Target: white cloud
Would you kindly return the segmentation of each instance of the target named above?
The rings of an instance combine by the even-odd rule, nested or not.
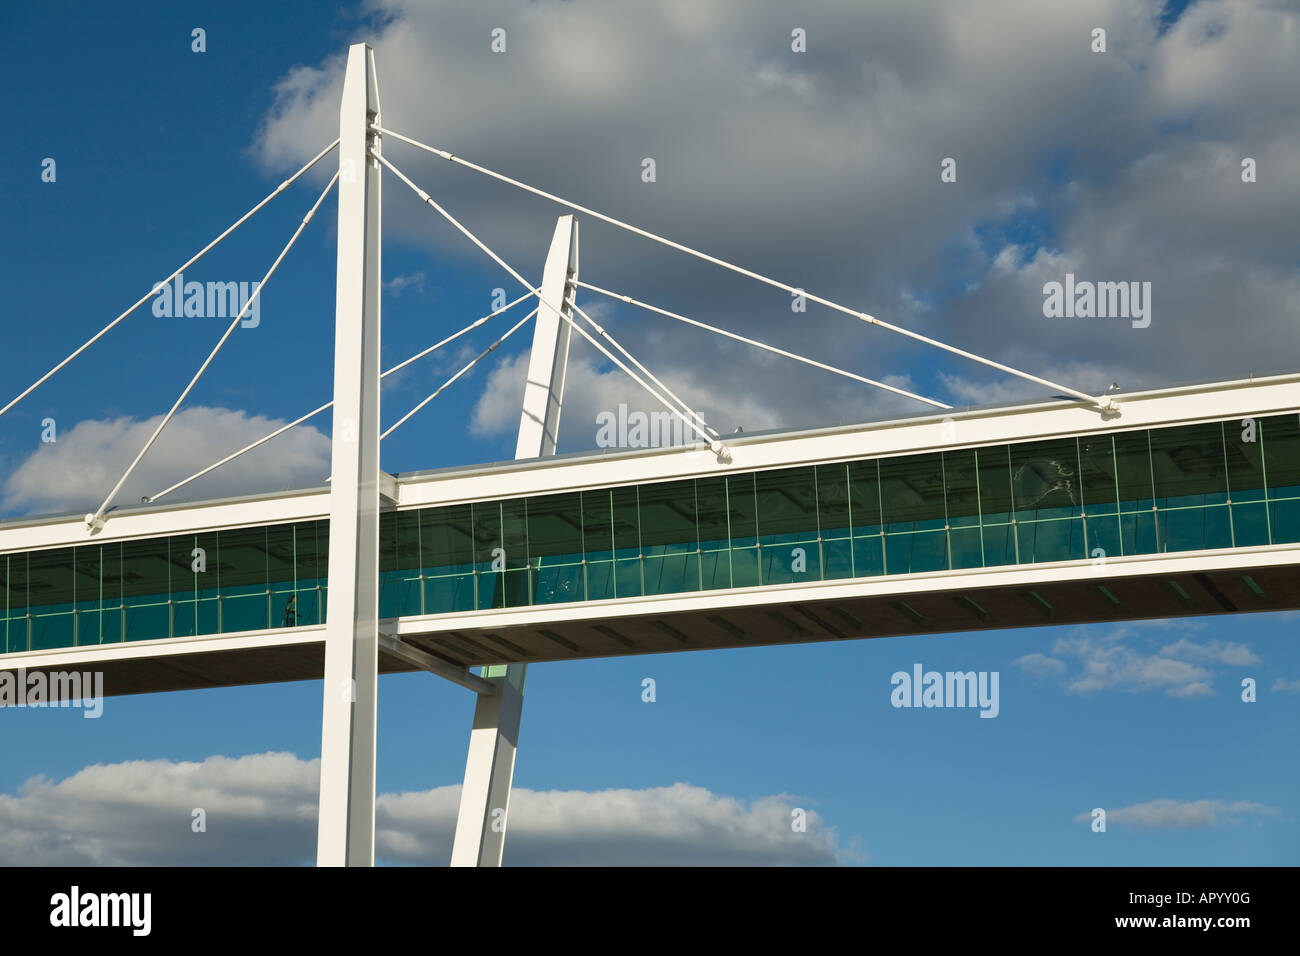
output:
[[[419,270],[415,272],[395,276],[383,282],[384,289],[396,297],[409,290],[422,293],[426,287],[427,277],[425,270]]]
[[[85,419],[66,429],[58,428],[56,442],[42,444],[16,467],[3,485],[3,507],[7,512],[80,514],[98,507],[153,432],[162,416],[140,421],[127,417],[108,420]],[[127,507],[198,471],[288,422],[225,408],[198,406],[179,411],[121,490],[114,504]],[[330,438],[306,422],[174,493],[175,499],[221,497],[323,485],[329,472]]]
[[[1099,0],[1067,6],[1008,0],[968,5],[900,0],[864,5],[812,4],[800,9],[810,51],[790,53],[788,5],[777,0],[723,0],[637,5],[386,0],[372,4],[381,25],[364,36],[376,49],[385,125],[732,261],[1031,372],[1089,391],[1119,381],[1126,391],[1168,382],[1265,370],[1300,343],[1300,283],[1291,254],[1300,217],[1300,102],[1291,93],[1300,22],[1285,3],[1199,0],[1162,36],[1158,5],[1146,0]],[[630,237],[582,216],[582,274],[606,286],[878,378],[909,372],[923,394],[977,403],[1046,394],[1042,387],[1007,380],[817,307],[793,319],[787,296]],[[727,398],[714,414],[787,426],[924,410],[799,367],[786,368],[776,389],[768,359],[693,331],[664,335],[643,315],[626,343],[650,368],[679,371],[692,404]],[[559,209],[390,140],[385,154],[526,274],[535,275]],[[342,56],[286,73],[252,152],[267,168],[291,169],[336,134]],[[1068,270],[1085,279],[1152,282],[1152,326],[1043,318],[1042,284]],[[411,198],[384,213],[388,232],[483,262],[448,230],[430,228],[429,211]],[[1110,53],[1091,54],[1087,37],[1099,21],[1110,25]],[[1259,182],[1242,184],[1238,163],[1248,154],[1259,162]],[[508,52],[488,53],[488,30],[506,25]],[[939,160],[958,159],[958,182],[939,183]],[[640,161],[650,155],[657,161],[658,182],[640,182]]]
[[[1259,662],[1259,658],[1243,643],[1213,640],[1198,643],[1184,636],[1153,651],[1146,650],[1164,633],[1174,628],[1194,632],[1204,625],[1185,622],[1149,622],[1142,624],[1127,624],[1103,630],[1095,626],[1077,628],[1053,642],[1052,656],[1036,653],[1019,658],[1014,663],[1033,678],[1059,680],[1069,693],[1088,694],[1105,691],[1160,692],[1172,697],[1191,698],[1214,695],[1215,666],[1242,666]]]
[[[1206,828],[1238,823],[1242,817],[1277,816],[1280,812],[1279,808],[1246,801],[1203,800],[1189,801],[1170,799],[1157,799],[1125,807],[1107,810],[1107,824],[1119,824],[1142,828]],[[1091,813],[1083,813],[1075,817],[1076,822],[1092,821]]]
[[[1179,641],[1161,648],[1159,653],[1165,656],[1190,660],[1198,660],[1232,666],[1242,666],[1258,663],[1259,659],[1249,648],[1242,644],[1229,641],[1212,640],[1199,644],[1182,637]]]
[[[1032,653],[1016,659],[1013,663],[1031,676],[1037,678],[1058,678],[1064,675],[1067,666],[1062,661],[1037,653]]]
[[[1277,678],[1271,687],[1271,691],[1276,692],[1300,694],[1300,679],[1290,681],[1283,678]]]
[[[197,763],[154,760],[90,766],[59,782],[40,777],[27,781],[15,796],[0,794],[0,865],[280,865],[309,863],[314,858],[319,760],[306,761],[286,752],[234,757],[214,756]],[[857,860],[860,855],[839,846],[836,834],[814,811],[807,811],[807,833],[791,831],[793,799],[781,794],[743,801],[683,783],[639,790],[614,789],[594,792],[513,790],[506,865],[818,865]],[[377,796],[375,853],[380,862],[443,865],[449,861],[460,786]],[[206,832],[192,832],[195,808],[206,811]]]

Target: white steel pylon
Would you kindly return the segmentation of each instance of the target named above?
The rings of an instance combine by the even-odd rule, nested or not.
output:
[[[452,866],[501,866],[522,707],[527,664],[515,663],[484,668],[482,676],[499,684],[500,692],[494,695],[478,694],[451,859]],[[572,214],[559,217],[544,268],[517,442],[516,460],[555,454],[567,367],[578,266],[578,225]],[[568,320],[548,304],[558,304]]]
[[[340,113],[337,273],[329,551],[317,861],[319,866],[373,866],[378,638],[380,299],[380,175],[378,134],[371,129],[380,117],[373,51],[363,43],[349,49]]]

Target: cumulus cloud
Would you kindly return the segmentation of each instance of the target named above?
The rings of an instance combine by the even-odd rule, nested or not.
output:
[[[56,432],[56,442],[44,443],[15,467],[3,486],[3,508],[10,513],[83,513],[97,507],[150,437],[162,415],[141,421],[128,417],[83,420]],[[178,411],[113,502],[120,507],[136,503],[279,428],[287,421],[225,408],[198,406]],[[176,498],[213,498],[323,485],[329,472],[330,438],[309,424],[303,424],[174,493]]]
[[[1217,675],[1216,666],[1241,666],[1260,662],[1258,657],[1243,643],[1214,640],[1198,642],[1185,637],[1153,649],[1160,636],[1173,627],[1194,631],[1204,626],[1186,621],[1120,625],[1104,631],[1096,627],[1077,628],[1053,642],[1052,656],[1036,653],[1025,655],[1013,662],[1026,674],[1037,679],[1058,680],[1069,693],[1087,694],[1105,691],[1160,692],[1173,697],[1191,698],[1214,695],[1213,681]]]
[[[1069,5],[993,0],[974,7],[931,0],[800,6],[809,52],[791,52],[789,6],[777,0],[677,0],[647,5],[376,0],[367,39],[376,49],[385,125],[753,269],[1068,385],[1098,392],[1117,381],[1125,391],[1193,377],[1227,377],[1269,369],[1300,344],[1300,280],[1291,254],[1300,217],[1300,101],[1290,92],[1300,44],[1300,16],[1291,3],[1199,0],[1169,25],[1151,0],[1091,0]],[[823,310],[792,314],[787,295],[617,232],[582,215],[582,275],[598,284],[873,377],[906,374],[923,394],[972,405],[1048,393]],[[772,364],[770,357],[619,305],[611,314],[613,331],[652,369],[674,371],[685,399],[723,422],[828,423],[924,409],[807,368]],[[385,154],[527,275],[537,275],[559,209],[389,139]],[[335,135],[343,61],[341,54],[285,73],[251,151],[264,168],[283,173]],[[1095,281],[1151,282],[1152,325],[1135,330],[1126,321],[1045,319],[1042,286],[1068,272]],[[386,191],[385,230],[468,262],[483,262],[449,230],[429,228],[428,210],[399,188]],[[1091,28],[1108,24],[1108,52],[1090,52]],[[957,182],[940,183],[939,164],[947,156],[957,160]],[[507,30],[507,52],[490,52],[489,30]],[[645,157],[656,159],[657,182],[640,181]],[[1241,161],[1257,162],[1257,182],[1241,182]],[[484,406],[476,424],[488,428],[495,413]]]
[[[1280,677],[1276,679],[1271,688],[1272,692],[1293,693],[1300,694],[1300,679],[1294,680],[1287,680]]]
[[[40,776],[27,781],[16,794],[0,794],[0,865],[286,865],[311,863],[315,852],[319,760],[303,760],[290,753],[266,753],[236,757],[212,756],[200,762],[157,760],[92,765],[58,782]],[[797,833],[791,829],[793,798],[779,794],[744,801],[684,783],[640,790],[539,791],[517,788],[512,792],[510,830],[503,862],[509,865],[826,865],[862,859],[852,846],[840,847],[836,833],[813,811],[807,811],[807,832]],[[455,784],[425,791],[379,794],[376,809],[376,857],[382,863],[443,865],[449,862],[461,787]],[[205,832],[193,832],[196,809],[204,812]]]
[[[1206,800],[1188,801],[1172,799],[1157,799],[1125,807],[1107,810],[1107,824],[1118,824],[1141,828],[1165,829],[1174,828],[1207,828],[1239,823],[1243,818],[1275,816],[1280,814],[1279,808],[1247,801]],[[1074,818],[1076,822],[1090,822],[1092,813],[1081,813]]]
[[[425,290],[427,276],[425,270],[419,270],[414,272],[395,276],[383,282],[384,289],[395,296],[399,296],[408,291],[413,291],[421,293]]]

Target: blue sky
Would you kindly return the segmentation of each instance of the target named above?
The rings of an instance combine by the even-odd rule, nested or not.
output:
[[[791,23],[768,3],[742,14],[731,2],[637,14],[663,33],[667,61],[715,48],[754,68],[732,105],[700,106],[665,79],[637,96],[613,63],[628,40],[593,3],[485,4],[469,12],[438,4],[137,5],[9,4],[0,13],[0,39],[24,125],[2,156],[0,287],[6,292],[0,370],[5,402],[232,222],[331,138],[340,52],[359,38],[375,42],[387,123],[702,248],[1075,385],[1150,384],[1284,366],[1296,352],[1295,186],[1278,166],[1261,175],[1263,198],[1227,199],[1193,181],[1165,206],[1165,183],[1212,151],[1294,157],[1295,90],[1269,98],[1266,54],[1225,94],[1179,85],[1178,56],[1208,56],[1206,36],[1229,73],[1246,39],[1278,35],[1275,6],[1118,2],[1083,4],[1077,26],[1109,22],[1119,73],[1069,78],[1095,61],[1044,66],[1032,49],[1010,68],[950,8],[927,11],[955,29],[935,40],[903,5],[849,13],[836,4],[810,5],[810,64],[781,58]],[[740,819],[733,839],[686,828],[724,861],[770,800],[816,812],[814,854],[783,847],[771,861],[921,864],[1293,865],[1300,862],[1296,616],[1272,614],[682,654],[530,666],[515,784],[523,791],[644,791],[685,783],[707,790],[713,820]],[[144,799],[133,772],[278,751],[308,762],[320,754],[319,682],[111,699],[99,721],[74,711],[4,711],[0,820],[32,820],[37,792],[71,800],[85,767],[108,764],[121,791],[90,798],[77,820],[44,819],[22,857],[0,838],[0,861],[151,862],[172,827],[189,840],[184,774],[159,802]],[[960,403],[1023,397],[1020,387],[820,315],[814,336],[787,323],[787,301],[591,225],[583,225],[584,277],[843,364]],[[335,211],[330,199],[266,290],[260,327],[237,332],[187,404],[288,421],[330,397]],[[143,421],[166,410],[223,330],[219,320],[155,318],[146,307],[0,421],[0,474],[6,482],[39,452],[43,418],[54,417],[62,437],[89,421]],[[799,374],[775,391],[764,365],[611,308],[614,332],[723,426],[802,425],[914,410]],[[515,289],[389,177],[385,184],[384,275],[408,280],[384,295],[385,366],[488,313],[493,288]],[[380,680],[378,790],[412,795],[460,783],[473,705],[469,692],[423,674]],[[492,365],[461,381],[384,445],[389,472],[509,458],[521,333]],[[391,146],[386,154],[531,275],[538,274],[557,211]],[[1170,304],[1146,336],[1044,327],[1035,291],[1050,268],[1104,276],[1132,268]],[[325,183],[314,174],[275,201],[186,277],[256,281]],[[964,111],[930,108],[941,70],[913,75],[865,38],[894,34],[923,60],[966,37],[943,83],[1020,90],[1026,101],[991,110],[946,144],[933,131]],[[913,667],[1001,672],[1001,714],[891,708],[890,674]],[[549,19],[592,26],[552,88],[497,78],[486,48],[488,26],[505,22],[519,51],[557,27]],[[640,397],[586,352],[561,451],[592,447],[592,410]],[[458,350],[423,361],[384,392],[385,422],[406,410],[508,326],[494,324]],[[0,516],[79,509],[109,482],[45,496],[5,483]],[[256,862],[309,862],[314,849],[299,811],[296,807]],[[1145,664],[1178,658],[1205,670],[1213,695],[1176,696],[1180,684],[1142,678]],[[565,841],[584,839],[575,813],[516,862],[566,862]],[[1040,38],[1076,30],[1008,1],[989,14]],[[663,191],[652,196],[610,183],[649,152],[660,157]],[[636,832],[605,834],[594,861],[637,863]],[[319,442],[270,482],[321,483]],[[785,173],[759,148],[771,135],[806,145]],[[1094,662],[1115,661],[1102,690],[1073,692],[1067,684]],[[962,162],[958,193],[938,190],[937,162],[952,152]],[[207,463],[174,454],[148,475],[172,481]],[[1063,661],[1066,679],[1036,677],[1020,660],[1037,653]],[[1079,814],[1145,806],[1099,835]],[[875,132],[855,159],[836,155],[853,121]],[[229,862],[214,841],[179,845],[187,860]],[[1036,102],[1036,89],[1059,82],[1079,100]],[[701,102],[718,78],[683,67]],[[1236,324],[1224,327],[1219,296],[1240,304]],[[92,849],[60,857],[61,832]],[[1243,677],[1257,680],[1258,703],[1240,701]],[[56,159],[57,182],[40,182],[44,157]],[[206,53],[191,52],[192,28],[206,30]],[[657,701],[641,701],[642,678],[656,679]],[[836,46],[817,62],[820,38],[837,33]],[[232,802],[225,826],[247,826],[229,793]],[[450,836],[445,813],[428,845]],[[588,74],[608,95],[567,79]]]

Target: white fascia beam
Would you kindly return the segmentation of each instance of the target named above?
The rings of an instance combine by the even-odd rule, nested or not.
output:
[[[380,632],[379,643],[382,650],[407,663],[480,694],[491,696],[499,692],[499,684],[476,675],[467,670],[443,661],[389,633]]]

